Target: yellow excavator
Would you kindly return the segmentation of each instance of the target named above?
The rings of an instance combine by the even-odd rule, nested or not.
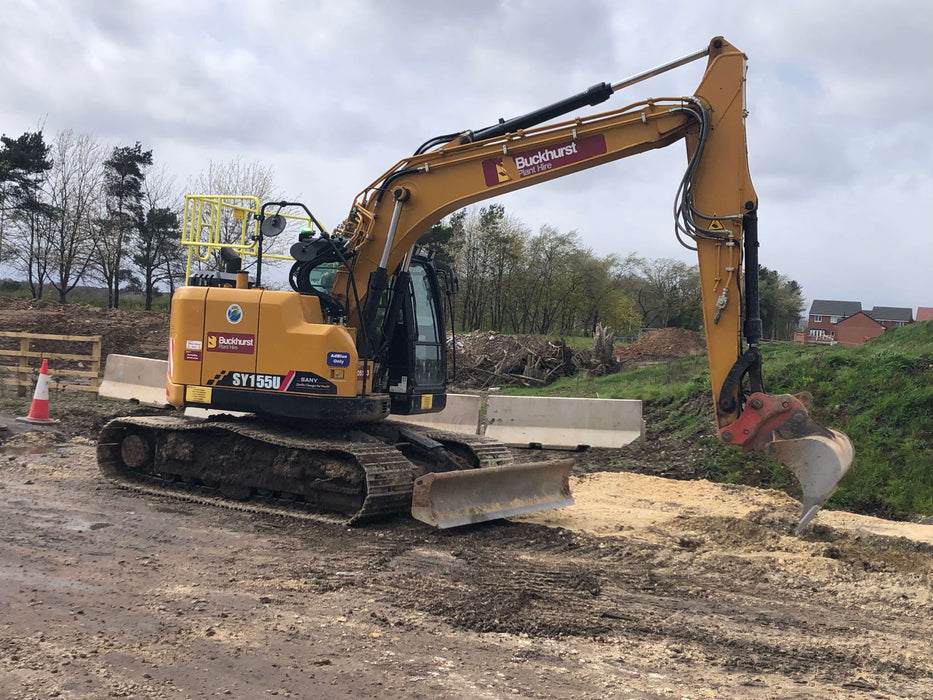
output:
[[[809,395],[771,395],[764,391],[760,347],[762,327],[758,309],[758,201],[748,172],[745,121],[746,56],[719,36],[703,50],[614,84],[602,83],[545,108],[477,130],[465,130],[434,137],[377,178],[357,196],[345,221],[328,232],[304,204],[237,197],[187,197],[184,240],[199,254],[221,254],[226,270],[193,274],[172,300],[167,399],[173,406],[248,413],[248,417],[215,416],[207,420],[163,417],[116,418],[103,429],[98,447],[99,464],[106,476],[171,490],[215,491],[227,499],[265,499],[345,514],[355,522],[405,510],[429,524],[447,527],[572,504],[568,481],[571,459],[515,465],[507,448],[483,437],[437,432],[384,418],[435,412],[444,409],[447,355],[441,284],[433,256],[418,247],[419,238],[446,215],[476,202],[684,140],[688,162],[675,197],[675,234],[682,244],[697,251],[703,296],[703,317],[716,418],[721,441],[774,456],[796,473],[803,491],[802,531],[850,467],[854,452],[847,436],[821,426],[809,415]],[[704,56],[709,64],[693,96],[649,99],[614,110],[557,122],[558,117],[608,100],[616,91]],[[263,245],[297,221],[306,224],[289,251],[291,292],[262,287]],[[223,220],[241,225],[240,244],[224,244],[217,233]],[[253,277],[241,269],[242,256],[257,255]]]

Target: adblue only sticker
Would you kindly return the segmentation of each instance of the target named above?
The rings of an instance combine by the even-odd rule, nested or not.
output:
[[[343,352],[327,352],[327,365],[331,367],[348,367],[350,363],[350,354]]]

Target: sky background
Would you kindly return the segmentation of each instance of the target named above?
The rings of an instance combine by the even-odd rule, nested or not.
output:
[[[933,203],[933,3],[926,0],[753,1],[467,0],[335,0],[201,1],[4,0],[0,39],[0,132],[14,137],[43,125],[49,142],[60,129],[92,134],[110,146],[141,143],[174,178],[180,194],[210,164],[240,160],[273,167],[280,196],[304,201],[329,229],[344,219],[355,195],[385,170],[434,135],[490,125],[567,97],[601,81],[612,83],[706,47],[712,37],[720,34],[748,55],[748,145],[750,170],[759,197],[760,263],[800,282],[806,298],[860,301],[863,306],[933,306],[933,223],[925,216]],[[672,200],[686,164],[680,143],[495,199],[534,232],[545,224],[576,233],[596,253],[679,259],[693,265],[695,254],[680,247],[673,235]],[[650,97],[692,95],[705,68],[705,59],[619,92],[598,112]]]

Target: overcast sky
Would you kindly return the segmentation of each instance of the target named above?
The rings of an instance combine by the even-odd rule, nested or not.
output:
[[[355,195],[387,168],[434,135],[487,126],[574,94],[600,81],[615,82],[705,47],[713,36],[722,35],[749,56],[747,129],[750,168],[760,203],[761,263],[799,281],[807,299],[853,300],[871,306],[933,306],[933,225],[926,215],[933,204],[933,3],[924,0],[678,1],[542,0],[332,0],[206,1],[4,0],[0,35],[0,131],[12,137],[43,124],[49,142],[62,129],[91,133],[109,145],[141,144],[174,175],[180,191],[210,163],[240,159],[273,166],[281,195],[305,201],[328,228],[343,220]],[[696,261],[673,237],[672,204],[685,164],[683,145],[675,145],[501,197],[507,211],[536,231],[544,224],[575,231],[596,252]],[[618,93],[600,111],[649,97],[693,94],[706,62],[700,61]]]

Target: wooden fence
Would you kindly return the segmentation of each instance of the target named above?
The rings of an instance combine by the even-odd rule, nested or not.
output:
[[[0,372],[14,375],[14,379],[4,376],[0,379],[0,384],[17,386],[19,395],[26,395],[27,388],[32,387],[42,359],[49,360],[50,389],[98,392],[101,363],[101,336],[58,335],[15,332],[0,332],[0,361],[16,361],[16,365],[0,364]],[[79,354],[71,352],[49,352],[53,348],[62,348],[70,351],[75,344],[92,346],[89,354]]]

